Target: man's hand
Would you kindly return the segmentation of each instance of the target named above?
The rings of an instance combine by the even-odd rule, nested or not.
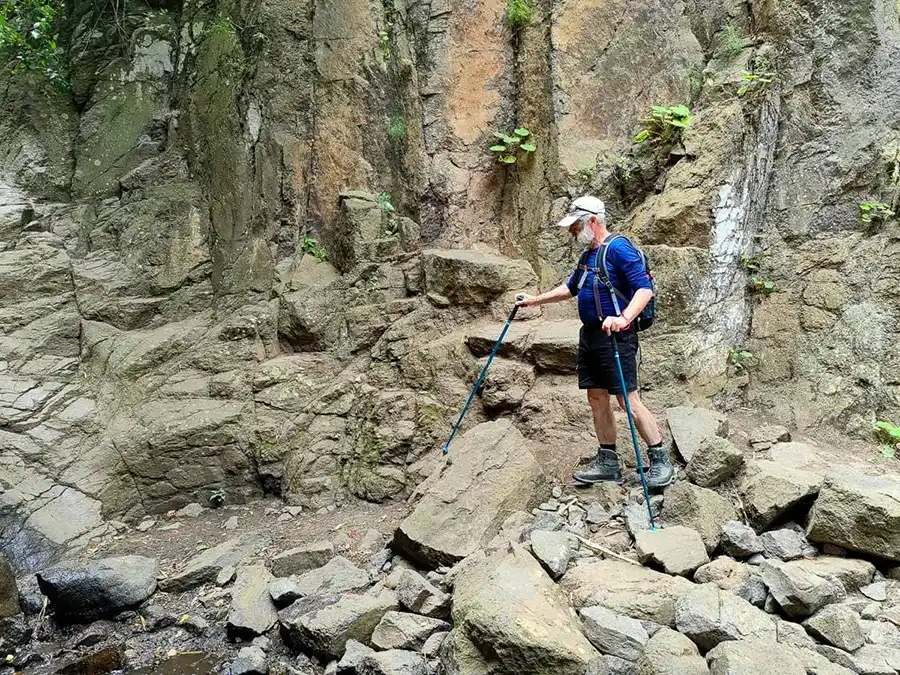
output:
[[[623,317],[608,316],[604,321],[602,325],[603,330],[609,335],[612,332],[619,332],[623,330],[627,330],[631,323]]]
[[[515,304],[520,307],[526,307],[534,305],[537,297],[525,294],[521,294],[517,296]]]

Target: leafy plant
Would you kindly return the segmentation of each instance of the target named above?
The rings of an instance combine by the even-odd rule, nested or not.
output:
[[[391,195],[383,191],[377,196],[377,201],[383,214],[383,235],[387,237],[392,237],[397,236],[398,232],[399,222],[395,217],[396,208],[391,204]]]
[[[895,215],[895,213],[888,204],[880,202],[861,202],[859,206],[861,220],[864,224],[879,220],[885,220]]]
[[[719,33],[718,40],[718,50],[721,55],[727,58],[731,58],[735,56],[748,46],[748,41],[741,31],[741,29],[733,24],[729,24]]]
[[[759,271],[760,267],[760,262],[758,258],[754,256],[751,256],[746,254],[742,254],[740,258],[740,265],[748,271],[753,272]]]
[[[753,276],[749,281],[749,285],[751,292],[760,293],[768,295],[776,290],[776,286],[775,282],[767,279],[763,279],[757,276]]]
[[[301,241],[301,250],[305,253],[310,255],[320,262],[328,262],[328,254],[326,250],[318,244],[314,238],[307,234],[303,238]]]
[[[392,51],[391,38],[389,33],[386,29],[382,29],[379,33],[379,43],[383,58],[385,61],[389,61],[391,57]]]
[[[652,144],[669,144],[679,141],[684,130],[690,126],[693,118],[689,108],[684,105],[676,105],[672,106],[653,106],[649,115],[640,118],[644,128],[634,137],[633,142],[639,144],[649,141]]]
[[[209,497],[209,501],[213,507],[217,508],[223,504],[226,498],[226,491],[222,488],[217,488],[211,492]]]
[[[900,442],[900,426],[896,426],[886,421],[879,420],[875,422],[875,427],[877,435],[883,442],[896,444]]]
[[[507,11],[507,20],[509,24],[515,28],[520,28],[530,23],[534,15],[534,8],[531,0],[508,0]]]
[[[529,142],[524,142],[530,135],[530,131],[526,128],[519,127],[515,129],[512,135],[504,133],[494,133],[494,135],[500,142],[495,144],[490,147],[491,152],[497,153],[498,162],[505,164],[512,164],[518,161],[518,156],[519,151],[523,152],[527,154],[536,151],[536,146]]]
[[[59,87],[66,88],[67,84],[62,51],[58,45],[58,30],[63,6],[56,0],[0,0],[0,57],[6,70],[15,73],[28,71],[41,73]]]
[[[581,183],[589,183],[592,179],[597,165],[591,164],[593,165],[586,165],[581,167],[575,171],[575,178]]]
[[[745,71],[742,74],[742,80],[743,84],[737,89],[737,95],[740,97],[758,92],[768,87],[774,79],[775,73],[768,72],[760,73],[756,73]]]
[[[405,134],[405,121],[403,117],[399,116],[395,116],[390,120],[388,131],[388,136],[393,139],[402,138]]]
[[[728,362],[739,370],[746,371],[755,361],[755,356],[751,351],[740,349],[732,349],[729,353]]]
[[[383,191],[378,195],[377,200],[380,207],[383,212],[392,213],[396,211],[390,200],[392,196],[388,193]]]

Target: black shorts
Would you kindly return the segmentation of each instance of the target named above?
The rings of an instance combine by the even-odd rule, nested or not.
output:
[[[618,371],[611,337],[599,326],[589,326],[583,325],[581,329],[577,361],[577,370],[580,389],[603,389],[612,394],[621,394],[622,390],[620,377]],[[627,392],[637,391],[637,363],[638,337],[636,332],[632,329],[627,331],[614,333],[618,347]]]

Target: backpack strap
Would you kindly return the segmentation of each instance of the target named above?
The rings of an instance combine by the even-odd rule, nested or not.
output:
[[[618,289],[614,287],[610,280],[607,268],[607,255],[610,244],[617,239],[624,238],[622,234],[612,233],[602,242],[597,259],[598,263],[598,267],[593,270],[595,274],[595,280],[598,276],[602,282],[610,293],[614,308],[618,317],[622,315],[619,303],[619,299],[627,303],[628,297]]]

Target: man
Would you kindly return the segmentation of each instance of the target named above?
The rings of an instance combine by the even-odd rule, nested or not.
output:
[[[577,295],[579,315],[582,322],[577,362],[579,388],[587,391],[599,447],[597,456],[589,466],[572,474],[576,481],[589,484],[605,481],[623,482],[616,448],[616,428],[609,395],[615,395],[620,406],[624,409],[624,397],[615,360],[611,334],[616,336],[630,405],[638,432],[648,446],[650,463],[646,476],[649,487],[664,487],[674,479],[674,471],[655,420],[637,393],[637,360],[638,338],[633,323],[653,296],[649,277],[638,251],[628,239],[620,236],[609,241],[606,260],[608,279],[625,300],[617,298],[620,314],[610,291],[598,278],[598,289],[595,297],[593,268],[599,268],[601,245],[609,238],[603,201],[593,196],[583,196],[573,202],[568,213],[557,225],[568,229],[570,235],[587,248],[579,264],[567,281],[551,291],[535,296],[524,296],[516,303],[523,307],[558,302]]]

